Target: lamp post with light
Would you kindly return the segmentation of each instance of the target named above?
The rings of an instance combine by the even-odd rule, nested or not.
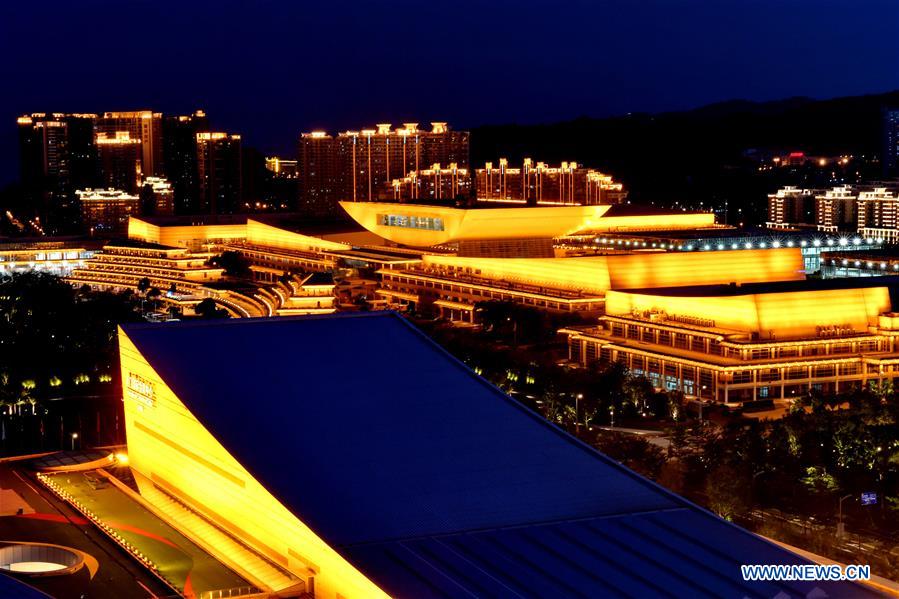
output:
[[[75,447],[75,443],[78,438],[79,438],[79,434],[77,432],[73,432],[72,434],[71,432],[71,450],[74,451]]]

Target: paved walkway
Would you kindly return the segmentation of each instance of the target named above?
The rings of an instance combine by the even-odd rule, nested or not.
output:
[[[114,529],[129,543],[136,548],[155,564],[163,575],[188,597],[197,596],[206,591],[250,586],[250,583],[219,562],[187,538],[107,481],[95,471],[54,475],[51,479],[102,521]]]

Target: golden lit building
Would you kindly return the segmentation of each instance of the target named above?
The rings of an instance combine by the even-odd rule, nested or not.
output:
[[[140,200],[138,196],[121,190],[113,189],[89,189],[76,191],[81,210],[82,224],[90,231],[91,235],[121,234],[127,231],[129,218],[140,214]]]
[[[740,284],[771,281],[796,281],[805,279],[799,248],[773,250],[749,250],[708,253],[655,252],[579,257],[541,258],[495,258],[423,255],[421,263],[400,269],[382,269],[380,294],[392,304],[466,323],[477,324],[476,303],[486,301],[508,301],[552,312],[601,313],[610,290],[634,288],[663,288],[673,285],[731,283]]]
[[[521,167],[509,167],[507,159],[501,158],[496,168],[491,161],[475,171],[476,193],[479,202],[517,203],[534,205],[599,204],[616,204],[624,202],[627,196],[622,184],[614,182],[612,177],[574,162],[563,162],[557,167],[550,166],[543,162],[534,162],[529,158],[525,158]]]
[[[899,382],[899,347],[896,343],[899,320],[890,301],[890,289],[899,284],[896,277],[816,280],[647,289],[610,290],[606,295],[605,313],[596,326],[562,330],[568,335],[571,360],[585,364],[597,361],[621,362],[635,374],[645,376],[657,388],[683,392],[686,396],[733,405],[755,400],[787,400],[815,390],[833,394],[871,382]]]
[[[420,171],[410,171],[406,176],[392,180],[393,196],[394,201],[429,200],[452,200],[462,197],[467,197],[470,192],[470,180],[468,169],[460,168],[454,162],[443,168],[438,162]]]
[[[121,189],[129,193],[135,193],[144,174],[142,141],[138,138],[132,137],[128,131],[118,131],[114,133],[97,132],[95,136],[95,140],[101,176],[104,185],[109,188]]]
[[[63,276],[68,275],[74,269],[83,267],[87,261],[94,256],[95,246],[88,247],[84,243],[49,241],[0,243],[0,277],[14,273],[35,270]]]
[[[144,175],[152,176],[163,176],[163,114],[147,110],[141,111],[106,112],[94,119],[95,140],[102,155],[104,145],[115,146],[138,145],[137,160]]]
[[[454,187],[449,176],[450,190],[461,196],[468,186],[460,180],[468,177],[469,159],[469,132],[452,130],[445,122],[433,122],[429,131],[419,128],[418,123],[404,123],[401,127],[393,128],[391,124],[378,124],[375,128],[343,132],[333,136],[321,131],[302,134],[299,143],[298,172],[301,211],[317,215],[342,215],[337,203],[343,201],[367,201],[388,200],[395,195],[393,181],[406,179],[414,171],[420,179],[424,170],[434,170],[432,165],[454,165],[458,178]],[[409,193],[428,192],[427,188],[409,186]],[[443,190],[443,176],[434,179],[442,184],[433,191]]]
[[[245,239],[247,234],[247,216],[235,215],[219,215],[214,218],[210,215],[196,215],[192,216],[158,217],[132,217],[128,223],[128,238],[139,241],[194,250],[200,250],[205,245]]]
[[[141,193],[141,197],[145,214],[149,214],[163,216],[171,216],[174,212],[174,193],[172,185],[167,179],[159,177],[145,177],[142,182]],[[148,195],[145,199],[144,194]]]
[[[586,446],[482,380],[396,314],[384,312],[354,315],[123,326],[119,335],[129,465],[142,495],[171,525],[203,543],[211,553],[265,593],[333,599],[518,596],[522,595],[599,597],[614,592],[633,597],[655,596],[662,589],[674,596],[775,596],[780,588],[774,583],[745,581],[738,576],[740,563],[805,563],[802,558],[701,510]],[[831,596],[867,597],[865,587],[820,581],[791,583],[803,596],[817,587]],[[349,339],[356,359],[347,377],[345,359]],[[402,376],[390,375],[402,363]],[[691,580],[675,573],[689,570]]]

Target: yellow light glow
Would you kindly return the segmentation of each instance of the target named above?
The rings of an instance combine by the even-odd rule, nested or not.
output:
[[[119,329],[119,342],[123,382],[133,374],[146,381],[153,388],[155,404],[149,408],[125,395],[124,411],[131,468],[141,476],[135,477],[141,487],[153,485],[175,495],[184,503],[239,539],[246,545],[307,583],[314,576],[315,596],[328,597],[342,596],[348,599],[388,597],[383,591],[356,569],[267,491],[214,437],[193,415],[142,355],[124,332]],[[245,549],[216,547],[224,563],[237,563],[245,557]],[[282,590],[283,577],[259,581],[275,591]],[[141,491],[150,502],[160,496],[158,490],[147,488]],[[241,551],[232,555],[228,551]]]

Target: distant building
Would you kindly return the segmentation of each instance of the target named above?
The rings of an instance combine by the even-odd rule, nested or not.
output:
[[[896,363],[899,356],[895,333],[899,322],[891,297],[899,283],[898,277],[871,277],[855,279],[831,279],[613,290],[606,294],[605,313],[595,326],[568,328],[570,358],[578,363],[619,362],[636,375],[646,377],[654,387],[670,391],[681,391],[688,397],[732,405],[755,401],[791,400],[816,391],[835,394],[870,384],[899,381]]]
[[[191,115],[166,116],[163,120],[164,168],[166,178],[172,183],[175,211],[180,214],[200,213],[200,198],[197,157],[197,134],[209,130],[208,120],[204,111],[198,110]]]
[[[858,231],[859,235],[868,238],[882,239],[889,243],[899,242],[899,198],[896,190],[891,191],[883,187],[868,191],[860,192],[857,199]]]
[[[824,190],[798,188],[794,186],[787,186],[772,194],[768,194],[768,220],[766,224],[770,228],[782,228],[813,227],[816,223],[816,196],[823,194]]]
[[[884,146],[882,156],[882,162],[883,172],[885,177],[892,177],[899,176],[899,108],[884,109],[883,118],[883,140]]]
[[[110,234],[117,235],[127,233],[129,216],[136,216],[140,214],[140,197],[121,190],[109,189],[88,189],[76,191],[81,206],[82,224],[93,234]]]
[[[454,162],[444,167],[437,163],[428,168],[418,171],[411,171],[405,177],[392,180],[393,194],[393,200],[450,200],[460,197],[467,197],[470,192],[471,181],[468,169],[458,167]]]
[[[140,192],[141,202],[141,213],[144,215],[154,215],[166,216],[174,214],[174,193],[173,188],[167,179],[158,177],[146,177],[143,182]]]
[[[196,135],[198,174],[201,212],[213,214],[238,212],[241,203],[242,180],[241,139],[239,135],[220,132],[201,132]]]
[[[393,180],[407,178],[413,171],[419,173],[435,164],[446,166],[453,164],[467,172],[469,165],[469,133],[465,131],[453,131],[443,122],[433,122],[430,131],[419,130],[417,123],[406,123],[401,127],[393,129],[390,124],[380,124],[374,129],[342,132],[335,137],[320,131],[301,134],[298,154],[299,202],[300,210],[319,215],[342,215],[337,201],[375,201],[394,197]]]
[[[163,155],[162,113],[146,111],[114,112],[106,112],[94,120],[95,137],[109,140],[126,139],[137,140],[140,145],[140,156],[141,172],[147,176],[164,176]]]
[[[266,167],[275,177],[282,178],[293,179],[297,178],[298,168],[298,161],[276,157],[266,157]]]
[[[532,205],[545,204],[549,205],[572,204],[614,204],[623,202],[627,196],[622,184],[614,182],[612,177],[595,170],[586,168],[575,162],[562,162],[559,167],[552,167],[542,162],[535,163],[529,158],[525,158],[520,168],[509,168],[507,159],[502,158],[496,168],[491,161],[475,172],[477,200],[482,201],[524,203]]]
[[[816,223],[819,230],[831,232],[840,231],[851,231],[856,229],[858,220],[857,213],[857,190],[851,186],[847,185],[832,188],[816,196]]]
[[[118,189],[131,193],[136,193],[143,175],[142,143],[140,139],[132,137],[128,131],[119,131],[112,134],[101,132],[97,133],[95,139],[97,150],[102,184],[108,188]]]
[[[60,231],[76,220],[77,208],[74,190],[95,185],[97,181],[96,155],[93,140],[93,114],[34,113],[18,117],[17,122],[19,134],[21,180],[26,196],[51,233]]]

